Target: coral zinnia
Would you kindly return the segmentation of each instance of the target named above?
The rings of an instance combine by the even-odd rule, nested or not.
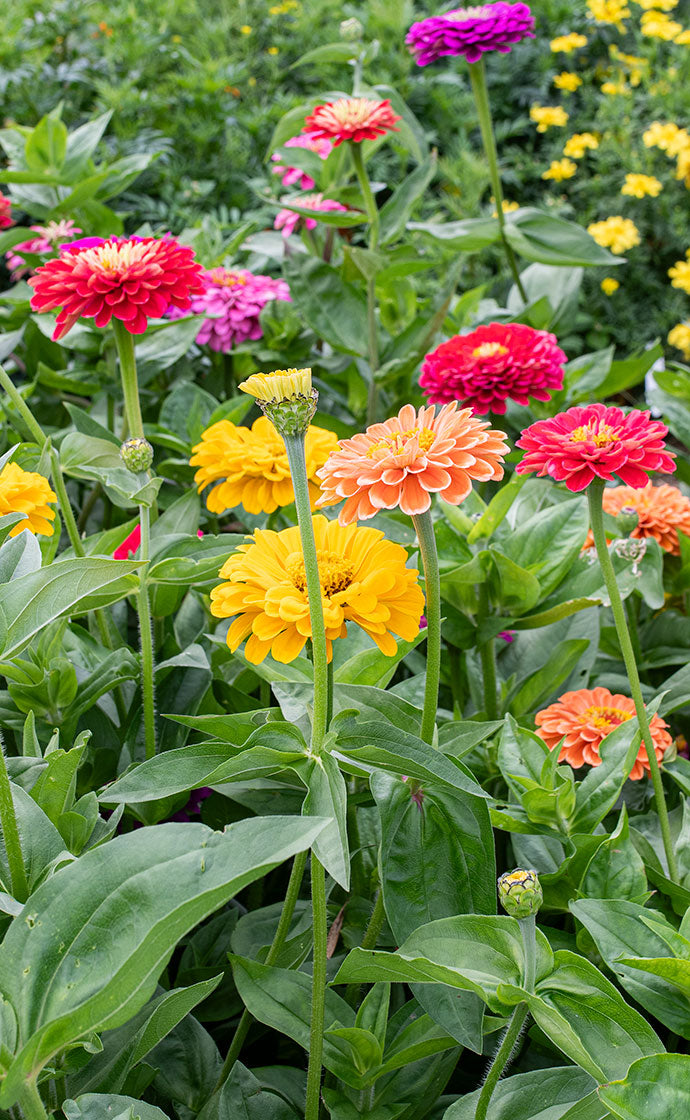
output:
[[[433,16],[413,24],[406,38],[406,43],[416,58],[418,65],[425,66],[445,56],[464,56],[469,63],[476,63],[485,52],[496,51],[509,53],[513,45],[528,37],[534,37],[535,20],[526,2],[510,3],[499,0],[499,2],[451,10],[439,16]]]
[[[395,126],[401,117],[394,112],[388,99],[379,101],[361,97],[357,98],[341,98],[336,101],[317,106],[305,120],[304,131],[310,133],[313,139],[325,138],[331,140],[335,148],[347,140],[358,142],[372,140],[391,131],[399,131]]]
[[[582,491],[597,477],[610,482],[616,474],[626,485],[639,489],[648,484],[648,472],[672,473],[675,469],[674,455],[665,450],[663,439],[669,430],[660,421],[651,420],[649,411],[632,410],[626,414],[621,409],[597,403],[583,407],[574,407],[550,419],[538,421],[527,428],[515,445],[527,451],[516,470],[518,474],[535,473],[540,476],[548,475],[557,481],[564,481],[570,491]]]
[[[635,716],[634,700],[620,694],[612,695],[608,688],[598,687],[591,690],[583,689],[565,693],[554,703],[536,714],[537,732],[551,751],[563,740],[558,761],[564,761],[574,768],[579,768],[586,764],[596,767],[602,763],[599,751],[602,740],[619,725]],[[657,758],[660,762],[672,742],[667,725],[657,714],[650,719],[650,730]],[[645,747],[642,743],[629,776],[633,780],[638,780],[650,770]]]
[[[638,524],[630,535],[635,538],[654,537],[663,550],[674,555],[680,555],[678,531],[690,537],[690,500],[676,487],[665,483],[656,487],[650,482],[640,490],[625,486],[608,488],[603,491],[603,506],[605,513],[615,516],[625,510],[634,511],[638,516]],[[590,548],[594,542],[590,531],[585,547]]]
[[[317,505],[329,505],[346,499],[339,516],[341,524],[372,517],[381,510],[398,507],[408,515],[420,514],[430,509],[432,493],[438,493],[447,503],[458,504],[470,493],[473,480],[502,479],[502,459],[508,451],[504,432],[490,429],[488,423],[477,420],[469,409],[459,410],[454,402],[444,406],[436,416],[433,407],[421,407],[417,413],[411,404],[405,405],[395,417],[369,427],[366,432],[342,441],[316,476],[322,480],[323,495]]]
[[[35,534],[52,535],[55,527],[51,524],[55,517],[55,513],[47,503],[57,501],[57,497],[46,478],[36,472],[27,472],[14,463],[9,461],[0,472],[0,516],[18,512],[26,515],[26,519],[14,525],[10,530],[9,535],[14,537],[27,528]]]
[[[274,300],[291,301],[288,284],[282,279],[277,280],[266,275],[254,274],[245,269],[232,270],[222,267],[218,267],[202,274],[203,290],[193,296],[189,308],[193,314],[207,315],[196,338],[198,345],[207,344],[214,351],[228,353],[243,341],[260,339],[263,334],[259,316],[265,305]],[[170,308],[169,317],[174,319],[183,317],[186,312],[177,308]]]
[[[385,539],[381,531],[352,525],[345,528],[319,514],[313,518],[329,661],[334,639],[346,636],[348,620],[360,626],[386,655],[393,656],[397,650],[394,634],[410,642],[417,636],[424,603],[417,570],[406,567],[407,555],[403,547]],[[211,611],[216,618],[238,616],[228,629],[227,642],[233,653],[246,637],[245,657],[256,665],[269,653],[283,664],[296,659],[312,632],[302,549],[299,528],[293,527],[279,532],[256,530],[252,542],[239,547],[223,566],[219,574],[228,581],[211,591]]]
[[[510,399],[521,405],[527,405],[530,397],[542,401],[550,400],[550,391],[561,389],[563,381],[563,366],[567,359],[553,334],[521,324],[489,324],[465,335],[459,335],[440,345],[424,359],[420,385],[431,402],[442,404],[456,399],[479,414],[491,412],[502,414],[506,412],[506,400]]]
[[[94,318],[96,327],[105,327],[114,315],[131,334],[141,334],[146,330],[149,318],[161,318],[171,305],[187,310],[190,306],[192,294],[202,291],[201,267],[194,259],[194,251],[169,237],[159,238],[110,239],[97,247],[71,250],[41,266],[28,283],[35,289],[30,306],[39,313],[61,307],[53,337],[57,340],[64,336],[81,317]]]
[[[204,431],[200,442],[194,448],[190,464],[199,468],[194,476],[199,492],[210,483],[225,479],[210,491],[206,500],[207,508],[215,514],[241,505],[251,514],[271,513],[295,500],[285,444],[268,418],[262,416],[255,421],[251,428],[236,426],[227,420],[221,420]],[[337,445],[337,438],[334,433],[313,425],[307,429],[305,441],[306,466],[313,508],[321,490],[314,478],[317,469],[323,465]]]

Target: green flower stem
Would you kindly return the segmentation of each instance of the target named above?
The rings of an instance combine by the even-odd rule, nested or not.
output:
[[[631,690],[639,725],[649,764],[655,801],[668,868],[669,876],[674,882],[678,882],[678,869],[672,839],[660,768],[657,760],[641,689],[635,656],[626,620],[625,611],[607,544],[603,516],[603,499],[604,481],[596,480],[588,487],[588,497],[590,524],[614,620],[616,630]]]
[[[143,422],[140,407],[137,372],[133,337],[122,322],[114,318],[111,320],[118,353],[128,436],[132,438],[144,438]]]
[[[531,993],[534,989],[536,974],[536,914],[523,919],[518,919],[522,938],[525,963],[524,988]]]
[[[361,948],[368,951],[375,948],[386,917],[384,903],[382,886],[379,888],[374,907],[362,941]],[[345,996],[348,1003],[354,1008],[359,1005],[363,985],[358,982],[347,985]]]
[[[497,698],[497,678],[495,652],[495,639],[492,638],[482,644],[479,648],[483,682],[484,704],[487,720],[493,721],[499,719],[499,714]],[[478,587],[479,611],[479,618],[482,622],[489,615],[489,603],[486,583],[480,583]]]
[[[505,221],[503,210],[503,197],[496,145],[486,79],[485,65],[483,59],[469,65],[470,80],[477,110],[484,149],[489,167],[490,178],[495,202],[499,231],[508,263],[520,295],[524,302],[528,303],[528,297],[523,286],[513,249],[506,236]]]
[[[19,1103],[24,1120],[47,1120],[47,1113],[35,1081],[30,1081],[26,1083],[19,1097]]]
[[[154,672],[154,655],[152,625],[147,577],[150,552],[150,512],[148,506],[139,506],[141,536],[139,559],[144,562],[139,570],[139,589],[137,595],[137,611],[139,620],[142,680],[142,700],[144,724],[145,758],[152,758],[156,751]]]
[[[378,390],[375,375],[379,367],[379,352],[376,313],[376,277],[374,269],[367,278],[367,318],[370,379],[367,407],[367,426],[376,420]],[[361,143],[352,142],[350,146],[356,173],[363,194],[369,225],[369,250],[374,253],[377,248],[379,239],[380,223],[378,208],[371,188],[362,153]]]
[[[441,601],[438,556],[431,511],[412,516],[419,544],[424,572],[425,584],[427,631],[427,660],[424,704],[421,727],[421,738],[428,743],[432,743],[436,724],[441,662]]]
[[[327,978],[327,924],[325,874],[323,866],[312,851],[311,862],[311,875],[313,930],[313,971],[310,1039],[306,1097],[305,1120],[319,1120],[322,1068],[323,1038],[325,1019],[325,990]]]
[[[11,787],[6,761],[4,746],[0,739],[0,825],[7,855],[11,893],[16,900],[23,903],[28,897],[29,891]]]
[[[288,934],[303,878],[307,859],[307,851],[296,854],[293,865],[279,922],[271,945],[265,961],[266,965],[273,965],[278,958]],[[218,1093],[229,1076],[238,1057],[250,1028],[253,1018],[245,1007],[235,1032],[218,1081],[213,1093]]]

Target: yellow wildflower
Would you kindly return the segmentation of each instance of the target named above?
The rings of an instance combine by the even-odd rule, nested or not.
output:
[[[652,9],[656,9],[664,12],[668,12],[677,6],[679,0],[633,0],[633,2],[646,11]]]
[[[586,45],[588,41],[585,35],[577,33],[570,33],[565,35],[557,37],[550,41],[550,48],[553,53],[570,53]]]
[[[530,110],[530,119],[537,124],[537,131],[541,133],[546,132],[548,128],[553,126],[560,127],[565,126],[569,118],[569,114],[560,106],[545,106],[533,105]]]
[[[668,270],[668,274],[671,279],[672,286],[685,292],[690,295],[690,249],[686,251],[686,261],[677,261],[673,267]]]
[[[244,24],[240,28],[241,34],[246,35],[250,35],[252,32],[252,26]]]
[[[558,89],[570,92],[577,90],[582,83],[582,79],[576,74],[566,71],[554,76],[553,82]]]
[[[610,277],[606,277],[601,282],[601,288],[606,295],[609,296],[616,292],[620,288],[620,283],[617,279]]]
[[[587,228],[588,232],[599,245],[606,248],[610,248],[614,254],[620,254],[641,243],[638,229],[632,221],[619,215],[616,215],[595,223],[590,224]]]
[[[680,350],[686,360],[690,360],[690,322],[685,322],[676,325],[668,334],[667,339],[670,345]]]
[[[690,189],[690,149],[685,149],[678,154],[677,160],[676,179],[684,182],[687,188]]]
[[[641,24],[641,30],[643,35],[660,39],[666,41],[672,41],[684,31],[681,24],[671,19],[663,12],[651,10],[643,13]]]
[[[675,36],[674,40],[677,44],[686,45],[690,45],[690,30],[685,29]]]
[[[600,91],[606,95],[617,95],[626,93],[629,89],[625,80],[621,78],[617,82],[609,81],[602,83]]]
[[[583,158],[588,150],[596,150],[599,146],[599,140],[594,134],[586,132],[581,134],[575,134],[569,138],[564,147],[564,156],[576,159]]]
[[[587,6],[589,13],[597,22],[615,25],[619,30],[623,30],[623,20],[631,15],[630,9],[627,5],[627,0],[587,0]]]
[[[279,54],[279,48],[275,46],[272,46],[267,49],[267,53],[272,56],[275,56]]]
[[[663,184],[655,177],[637,173],[628,173],[625,177],[625,181],[621,190],[621,194],[633,197],[640,199],[646,196],[657,197],[663,188]]]
[[[46,478],[36,472],[27,472],[12,462],[7,462],[0,472],[0,517],[12,513],[20,513],[25,515],[25,519],[12,526],[8,534],[13,537],[27,529],[35,534],[52,535],[54,530],[52,523],[56,514],[47,504],[58,500]]]
[[[518,210],[520,207],[520,203],[511,200],[503,199],[502,202],[502,210],[504,214]],[[490,202],[494,204],[494,208],[492,212],[492,217],[497,217],[497,213],[495,206],[495,198],[491,196]]]
[[[643,142],[647,148],[655,147],[668,152],[669,148],[673,143],[677,135],[680,130],[675,123],[654,121],[648,129],[643,134]]]
[[[567,158],[562,158],[564,159],[552,161],[548,170],[541,174],[542,179],[547,180],[552,180],[559,182],[573,177],[577,170],[577,164]]]

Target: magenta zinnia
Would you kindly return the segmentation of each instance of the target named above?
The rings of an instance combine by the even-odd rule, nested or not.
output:
[[[505,413],[507,399],[526,406],[531,398],[542,401],[550,400],[550,391],[561,389],[563,381],[563,366],[567,357],[558,346],[555,335],[520,324],[496,324],[480,327],[468,334],[456,336],[438,347],[425,357],[419,384],[431,402],[443,404],[456,400],[478,414]]]
[[[564,481],[568,489],[575,492],[583,490],[596,479],[611,481],[617,475],[624,484],[638,489],[647,485],[649,472],[671,473],[675,470],[674,455],[665,449],[664,440],[668,430],[660,421],[651,420],[649,411],[633,410],[627,413],[618,408],[597,403],[583,407],[574,407],[550,419],[536,422],[525,430],[516,445],[527,452],[516,469],[517,474],[535,473],[539,476],[549,476],[559,482]]]
[[[390,100],[375,100],[362,97],[349,97],[317,106],[305,120],[304,132],[309,132],[314,139],[324,138],[332,141],[335,148],[347,140],[358,142],[374,139],[390,131],[398,131],[396,124],[402,118],[393,111]]]
[[[483,5],[454,9],[438,16],[433,16],[413,24],[406,38],[406,43],[416,58],[418,65],[425,66],[445,56],[464,56],[469,63],[477,63],[484,53],[494,51],[508,53],[513,45],[528,37],[534,37],[535,20],[527,3],[498,2]]]
[[[264,275],[254,274],[245,269],[234,270],[218,267],[202,275],[203,290],[192,297],[190,309],[193,314],[207,315],[196,338],[198,345],[208,344],[215,351],[227,353],[244,341],[261,339],[263,333],[259,317],[266,304],[274,300],[290,301],[291,297],[287,283]],[[170,318],[180,318],[185,313],[174,308],[169,311]]]
[[[8,228],[14,223],[11,216],[11,200],[0,192],[0,230]]]

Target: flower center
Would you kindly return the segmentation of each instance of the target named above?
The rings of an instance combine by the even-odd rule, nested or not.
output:
[[[508,353],[508,348],[497,342],[484,342],[472,351],[472,356],[479,359],[486,358],[490,358],[496,356],[501,356]]]
[[[593,442],[595,446],[600,447],[617,441],[619,437],[614,432],[610,425],[604,424],[600,427],[598,421],[594,421],[589,424],[578,427],[570,434],[570,442]]]
[[[229,287],[238,286],[243,286],[247,284],[247,277],[237,272],[219,267],[210,271],[210,275],[212,283],[218,286],[225,286]]]
[[[149,250],[149,246],[144,243],[127,241],[122,243],[108,242],[103,245],[86,251],[91,255],[91,262],[96,268],[106,272],[113,272],[130,267],[144,258]]]
[[[332,107],[332,113],[340,125],[353,127],[368,122],[371,115],[378,103],[372,100],[364,98],[353,98],[351,99],[341,99],[335,102]]]
[[[435,439],[435,433],[430,429],[425,427],[421,429],[415,428],[399,432],[389,436],[385,436],[370,447],[367,452],[369,459],[377,456],[379,452],[387,452],[398,453],[406,449],[408,443],[417,436],[419,451],[424,452],[429,450]]]
[[[320,583],[324,594],[329,598],[350,586],[354,573],[354,564],[336,553],[318,549],[317,556]],[[287,559],[286,565],[287,571],[294,586],[302,592],[306,592],[306,576],[303,555],[295,553]]]
[[[579,718],[581,723],[590,725],[607,732],[620,724],[627,721],[632,718],[631,713],[615,708],[603,706],[592,706],[585,711]]]
[[[446,13],[444,18],[457,22],[480,18],[481,19],[487,19],[492,16],[491,5],[484,6],[473,6],[462,9],[459,9]]]

